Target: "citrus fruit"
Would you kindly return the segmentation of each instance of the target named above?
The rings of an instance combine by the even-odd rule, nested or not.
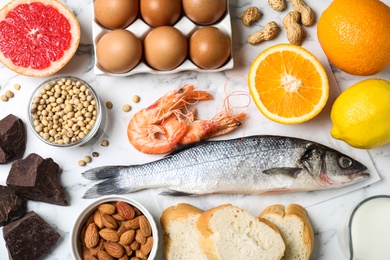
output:
[[[307,121],[315,117],[323,108],[328,100],[329,92],[329,88],[327,75],[322,65],[316,57],[310,52],[302,47],[291,44],[279,44],[270,47],[259,54],[252,63],[249,71],[248,82],[250,92],[255,103],[261,112],[268,118],[279,123],[290,124],[295,124]]]
[[[65,66],[75,53],[78,47],[80,39],[80,27],[76,18],[70,10],[57,0],[15,0],[4,6],[0,11],[0,61],[8,68],[22,75],[40,77],[53,74]]]
[[[390,46],[389,42],[390,36],[390,7],[378,0],[334,0],[322,14],[318,21],[317,34],[321,46],[329,60],[338,68],[350,74],[364,76],[376,74],[390,64]]]
[[[331,116],[332,124],[331,134],[334,138],[342,140],[354,147],[364,149],[369,149],[378,147],[390,142],[390,82],[382,79],[365,79],[348,88],[338,96],[333,105],[331,111]]]

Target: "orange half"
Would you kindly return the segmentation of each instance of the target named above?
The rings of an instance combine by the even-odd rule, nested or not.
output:
[[[259,110],[268,118],[276,122],[286,124],[298,124],[310,120],[320,113],[327,101],[329,96],[329,87],[327,75],[322,65],[314,55],[302,47],[291,44],[277,44],[265,50],[259,54],[253,62],[250,68],[248,78],[248,85],[252,97]]]

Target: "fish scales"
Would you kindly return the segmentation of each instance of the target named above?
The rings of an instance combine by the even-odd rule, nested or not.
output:
[[[85,197],[94,197],[109,194],[129,193],[144,189],[156,188],[165,190],[162,194],[171,195],[199,195],[213,193],[237,193],[252,194],[278,192],[301,191],[334,188],[351,184],[368,177],[368,173],[363,173],[367,168],[355,160],[328,147],[309,141],[296,138],[277,136],[254,136],[220,141],[206,141],[185,147],[159,160],[141,165],[100,167],[86,171],[83,175],[90,179],[108,179],[93,187],[86,193]],[[343,158],[349,167],[340,167]]]

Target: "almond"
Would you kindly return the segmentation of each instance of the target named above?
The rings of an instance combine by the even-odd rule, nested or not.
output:
[[[100,229],[104,227],[101,216],[101,212],[98,210],[97,209],[93,215],[94,222]]]
[[[153,245],[153,237],[151,236],[149,236],[144,244],[141,244],[140,249],[141,253],[146,256],[149,254],[152,249]]]
[[[97,255],[99,260],[114,260],[114,257],[113,257],[106,252],[107,251],[101,250],[99,251],[98,251]]]
[[[135,212],[135,216],[139,216],[143,214],[137,207],[133,207],[133,208]]]
[[[113,204],[105,203],[100,205],[99,204],[98,209],[101,213],[109,215],[113,215],[116,211],[116,209],[114,205]]]
[[[140,229],[138,229],[136,230],[135,239],[138,243],[143,244],[146,242],[146,238],[142,233]]]
[[[125,253],[121,258],[117,259],[120,260],[129,260],[129,258]]]
[[[130,256],[131,254],[132,256],[133,251],[131,247],[129,246],[131,245],[123,245],[123,246],[125,250],[126,255]]]
[[[99,233],[100,236],[107,241],[113,242],[117,242],[119,241],[119,237],[116,230],[111,229],[107,228],[104,228],[100,230]]]
[[[125,221],[125,219],[118,213],[114,214],[113,213],[112,217],[119,221]]]
[[[124,223],[120,225],[117,231],[118,236],[120,236],[125,232],[131,229],[129,227],[128,228]]]
[[[123,256],[125,252],[125,250],[122,245],[118,244],[120,243],[109,242],[105,242],[104,244],[104,248],[108,254],[116,258],[119,258]]]
[[[84,242],[87,248],[92,248],[98,245],[100,239],[98,231],[98,228],[95,223],[90,223],[85,231]]]
[[[139,249],[140,245],[140,243],[138,241],[134,240],[130,245],[131,249],[134,251],[138,249]]]
[[[129,230],[125,232],[120,236],[120,244],[124,245],[128,245],[134,240],[135,236],[135,230]]]
[[[130,260],[143,260],[141,258],[137,257],[131,257]]]
[[[87,249],[88,250],[84,250],[83,253],[83,260],[97,260],[96,256],[92,255],[91,251]]]
[[[145,216],[143,215],[139,217],[139,221],[140,229],[141,233],[146,237],[150,236],[152,233],[151,226],[149,222]]]
[[[105,214],[102,213],[101,215],[103,226],[107,228],[113,229],[117,229],[119,225],[116,219],[115,220],[112,216]]]
[[[128,230],[131,229],[135,230],[139,228],[140,227],[139,224],[140,224],[139,221],[139,217],[137,217],[131,220],[126,221],[124,224]]]
[[[137,257],[141,259],[147,259],[147,255],[145,255],[140,251],[142,250],[136,250],[136,255],[135,253],[136,257]]]
[[[90,248],[88,249],[90,253],[94,256],[97,256],[98,252],[99,251],[104,249],[104,239],[100,238],[99,243],[96,247],[92,248]]]
[[[135,212],[133,207],[127,203],[122,201],[118,201],[116,204],[116,207],[119,214],[120,215],[126,220],[130,220],[134,218],[135,216]]]

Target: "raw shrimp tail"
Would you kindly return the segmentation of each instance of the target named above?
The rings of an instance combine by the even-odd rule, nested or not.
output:
[[[99,167],[93,168],[82,173],[82,176],[90,180],[95,180],[112,179],[118,177],[122,169],[127,168],[126,166],[101,166],[103,167]]]

